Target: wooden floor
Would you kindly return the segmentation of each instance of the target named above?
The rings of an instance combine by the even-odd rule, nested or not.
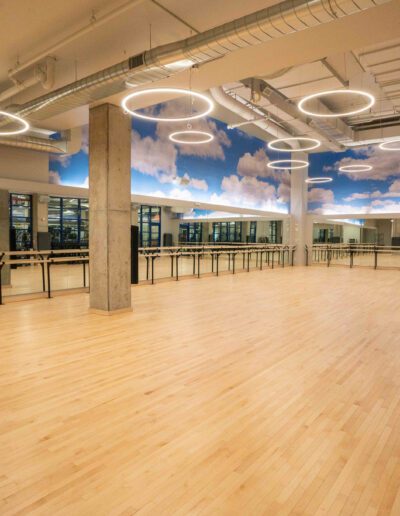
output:
[[[59,515],[260,515],[400,515],[400,275],[392,271],[314,267],[270,270],[133,288],[134,312],[109,317],[87,314],[88,294],[14,303],[0,307],[0,514]]]

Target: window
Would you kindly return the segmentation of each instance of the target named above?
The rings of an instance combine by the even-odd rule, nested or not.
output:
[[[179,231],[179,241],[182,242],[198,243],[202,242],[202,223],[198,222],[192,223],[186,223],[180,224]]]
[[[53,248],[62,248],[87,247],[89,238],[89,208],[87,199],[50,197],[48,208],[48,223],[49,231]]]
[[[256,243],[257,222],[258,221],[250,221],[250,225],[249,242],[252,243]]]
[[[242,226],[242,222],[213,222],[213,242],[241,242]]]
[[[18,251],[23,250],[28,250],[32,248],[32,196],[28,195],[11,193],[9,197],[10,227],[10,241],[11,247]]]
[[[270,224],[270,231],[269,242],[275,244],[281,243],[280,242],[280,236],[278,233],[278,221],[271,221]]]
[[[138,215],[139,221],[140,243],[140,247],[159,247],[161,239],[161,208],[152,206],[143,205],[139,208]]]

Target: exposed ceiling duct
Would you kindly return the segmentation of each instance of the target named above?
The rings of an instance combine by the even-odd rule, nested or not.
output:
[[[18,107],[15,112],[21,116],[29,116],[33,119],[42,120],[80,106],[85,105],[120,92],[126,89],[125,80],[136,85],[144,84],[171,76],[177,72],[195,65],[215,60],[237,50],[320,25],[385,3],[390,0],[313,0],[286,0],[278,4],[174,43],[163,45],[134,56],[115,65],[58,89]]]
[[[12,75],[9,79],[13,81],[14,85],[0,92],[0,103],[4,103],[8,99],[30,87],[40,83],[42,87],[49,90],[54,86],[55,66],[55,60],[51,57],[47,57],[43,62],[35,66],[30,75],[22,80]]]
[[[277,114],[281,114],[289,116],[289,124],[292,122],[296,129],[300,130],[302,135],[306,135],[317,138],[322,140],[325,147],[333,151],[338,151],[342,150],[342,147],[323,131],[319,130],[320,128],[316,126],[315,121],[309,119],[299,111],[296,104],[284,95],[261,79],[258,79],[258,86],[261,95],[269,101],[274,108],[274,112]],[[242,81],[246,86],[250,87],[251,83],[251,79],[249,80]]]
[[[215,88],[211,88],[210,92],[215,101],[230,111],[236,114],[245,120],[250,122],[260,128],[274,138],[288,138],[293,136],[271,120],[260,120],[259,118],[262,113],[260,110],[249,107],[225,92],[225,90],[221,87],[217,87]]]
[[[28,149],[43,152],[48,152],[58,154],[73,154],[77,152],[81,149],[82,139],[82,129],[79,127],[63,132],[63,138],[58,140],[54,140],[46,138],[41,138],[23,134],[24,135],[15,136],[11,138],[3,136],[0,137],[0,145],[4,145],[14,147]]]
[[[28,149],[38,151],[45,152],[49,152],[59,154],[64,154],[66,151],[62,141],[57,141],[51,140],[44,138],[39,138],[31,136],[21,135],[22,136],[6,137],[0,137],[0,145],[4,145],[8,146]]]

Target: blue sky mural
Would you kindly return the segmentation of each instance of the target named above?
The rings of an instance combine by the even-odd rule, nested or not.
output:
[[[309,188],[309,211],[324,214],[353,214],[376,213],[395,213],[400,212],[400,152],[379,150],[378,145],[373,145],[351,150],[342,153],[324,152],[310,155],[309,176],[315,177],[328,175],[333,178],[333,182],[326,184]],[[351,164],[367,164],[372,166],[372,170],[364,172],[339,172],[339,167]]]
[[[224,205],[256,208],[284,213],[288,213],[290,193],[290,175],[288,171],[280,171],[269,169],[266,165],[269,160],[277,159],[277,154],[268,150],[264,141],[251,137],[237,129],[229,130],[225,124],[213,118],[208,118],[193,121],[193,129],[212,132],[215,140],[205,145],[176,145],[167,138],[171,132],[186,129],[186,124],[148,122],[132,118],[132,193],[168,198],[208,202]],[[88,186],[88,130],[86,125],[83,129],[82,149],[76,154],[65,156],[52,156],[50,160],[50,182],[73,186]],[[180,107],[176,101],[167,103],[157,110],[168,117]]]

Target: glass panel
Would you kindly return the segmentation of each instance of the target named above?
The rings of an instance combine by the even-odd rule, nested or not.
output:
[[[10,242],[11,249],[20,250],[28,250],[32,248],[32,221],[31,217],[32,209],[32,197],[29,195],[11,193],[9,197],[9,209],[10,215],[9,224],[11,237]]]
[[[69,222],[64,222],[63,227],[63,237],[64,243],[77,242],[78,240],[78,225],[77,221],[67,221]]]

